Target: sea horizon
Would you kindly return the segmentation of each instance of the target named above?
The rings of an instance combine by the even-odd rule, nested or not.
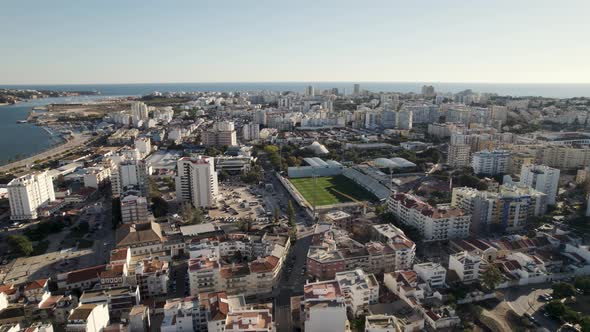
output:
[[[71,84],[0,84],[0,88],[33,89],[45,89],[65,91],[97,91],[104,95],[122,96],[129,95],[133,96],[148,94],[155,91],[164,92],[174,92],[183,91],[188,92],[211,91],[227,92],[238,91],[286,91],[303,92],[305,88],[310,85],[318,89],[338,88],[341,92],[351,93],[354,84],[360,84],[361,89],[367,90],[375,93],[380,92],[418,93],[423,85],[433,85],[436,91],[442,93],[455,93],[468,89],[481,93],[493,93],[518,97],[532,96],[536,97],[559,98],[590,97],[590,83],[504,83],[482,82],[452,82],[390,81],[276,81],[237,82],[192,82],[140,83],[93,83]]]

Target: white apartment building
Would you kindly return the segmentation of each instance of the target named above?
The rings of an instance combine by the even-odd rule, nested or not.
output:
[[[167,123],[171,122],[173,119],[174,113],[173,108],[168,106],[169,107],[165,107],[158,109],[155,110],[153,116],[154,119],[160,122]]]
[[[474,153],[472,157],[472,165],[475,174],[494,175],[500,174],[504,174],[508,173],[510,164],[510,151],[504,150],[494,150],[492,151],[485,150]]]
[[[142,196],[147,197],[149,193],[148,190],[148,169],[145,161],[132,159],[130,160],[124,160],[115,165],[114,169],[111,174],[111,185],[113,197],[118,197],[125,193],[126,190],[137,190]]]
[[[164,317],[160,329],[161,332],[175,332],[198,331],[205,331],[201,328],[206,326],[206,312],[201,311],[198,297],[188,297],[184,298],[167,299],[163,309],[164,309]]]
[[[132,122],[134,127],[141,127],[149,118],[148,110],[148,106],[144,103],[142,102],[134,102],[131,106],[131,114]]]
[[[408,130],[412,129],[413,121],[413,113],[411,110],[403,109],[397,112],[397,122],[396,120],[397,129]]]
[[[148,218],[148,203],[146,197],[132,195],[128,195],[121,199],[120,203],[121,207],[121,215],[123,223],[147,223],[151,221]]]
[[[367,274],[361,269],[355,269],[357,270],[340,272],[336,273],[335,279],[338,283],[345,299],[346,305],[355,316],[360,315],[368,311],[369,305],[378,303],[379,297],[379,285],[377,280],[373,274]]]
[[[559,182],[560,170],[546,166],[540,165],[523,165],[520,176],[520,186],[530,187],[547,195],[547,205],[554,205],[556,201],[556,198],[559,187]]]
[[[238,311],[242,309],[246,309],[246,304],[244,296],[241,295],[237,296],[229,296],[224,292],[212,292],[206,293],[199,294],[199,298],[202,312],[206,319],[205,323],[201,325],[200,331],[215,332],[225,332],[227,315],[231,312]]]
[[[344,331],[349,331],[349,323],[347,319],[345,299],[339,285],[335,280],[321,282],[309,283],[304,286],[304,292],[301,311],[302,317],[301,321],[304,322],[304,330],[307,332]]]
[[[168,290],[169,270],[169,265],[167,261],[156,259],[145,259],[138,263],[135,269],[135,279],[141,295],[141,298],[147,298],[166,294]]]
[[[465,144],[450,144],[448,148],[448,157],[447,161],[448,165],[454,168],[458,168],[467,167],[470,165],[470,153],[471,149],[469,145]]]
[[[248,295],[268,293],[272,291],[276,285],[289,245],[289,239],[285,236],[271,236],[265,235],[258,239],[253,239],[245,235],[235,234],[231,237],[219,237],[215,239],[205,239],[198,243],[193,243],[189,248],[191,258],[188,263],[188,270],[190,290],[190,294],[195,296],[203,292],[216,292],[223,291],[229,294],[241,294]],[[220,258],[231,257],[238,253],[249,262],[237,264],[229,264]]]
[[[446,117],[446,121],[449,122],[461,123],[466,124],[466,125],[470,123],[471,117],[471,111],[470,109],[460,108],[451,108],[447,110]]]
[[[538,157],[540,164],[561,169],[570,169],[581,168],[590,165],[590,148],[586,147],[555,146],[551,145],[542,148]]]
[[[42,172],[33,173],[16,178],[9,182],[7,186],[11,215],[11,220],[25,220],[36,219],[38,216],[37,209],[50,202],[55,200],[55,194],[52,179],[47,171]]]
[[[245,124],[242,128],[242,132],[243,138],[245,141],[258,140],[260,137],[260,125],[257,123],[247,123],[249,124]]]
[[[201,138],[204,145],[209,146],[237,146],[237,135],[235,129],[234,123],[230,121],[223,121],[217,123],[209,130],[202,132]]]
[[[413,269],[421,279],[427,283],[431,288],[439,288],[445,286],[446,276],[446,270],[443,266],[438,263],[430,262],[424,262],[426,263],[414,264]]]
[[[463,123],[450,123],[432,123],[428,124],[428,134],[435,137],[441,138],[450,137],[453,133],[457,132],[461,132],[467,129]]]
[[[393,213],[402,223],[416,227],[419,231],[424,241],[443,241],[455,238],[464,238],[469,236],[469,232],[471,215],[467,213],[462,209],[455,207],[441,206],[433,207],[412,195],[403,193],[398,193],[390,196],[387,202],[389,211]]]
[[[176,190],[177,200],[184,202],[189,202],[195,207],[210,207],[215,205],[218,194],[218,186],[217,173],[214,167],[214,157],[198,156],[196,157],[184,157],[178,160],[177,165]]]
[[[104,167],[89,167],[85,169],[83,177],[84,186],[92,188],[98,188],[109,180],[111,175],[111,171],[110,168]]]
[[[439,106],[434,104],[428,104],[408,105],[404,104],[401,110],[412,111],[412,124],[429,124],[436,123],[439,119]]]
[[[134,144],[135,148],[139,151],[140,157],[141,160],[151,153],[151,141],[149,137],[138,137],[137,139],[136,137]]]
[[[543,215],[547,209],[546,195],[529,187],[521,187],[510,185],[501,185],[498,192],[479,191],[469,187],[453,188],[451,205],[455,207],[463,209],[469,213],[472,217],[471,221],[473,230],[477,232],[490,231],[489,226],[495,226],[507,231],[513,231],[523,229],[529,217]]]
[[[477,255],[473,255],[466,251],[462,251],[449,256],[449,270],[453,270],[458,276],[461,281],[465,283],[471,283],[479,280],[484,270],[485,264],[481,256]]]
[[[269,308],[262,308],[260,309],[238,309],[238,310],[229,312],[226,317],[224,332],[273,332],[275,329],[272,314]]]
[[[104,303],[100,304],[83,304],[74,309],[67,319],[67,324],[65,330],[67,332],[102,332],[109,324],[110,317],[109,316],[108,305]]]

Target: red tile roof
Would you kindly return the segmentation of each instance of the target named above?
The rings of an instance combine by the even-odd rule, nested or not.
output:
[[[100,265],[91,267],[70,272],[67,274],[67,278],[66,280],[68,284],[76,283],[79,282],[93,279],[98,278],[100,273],[106,270],[106,265]]]

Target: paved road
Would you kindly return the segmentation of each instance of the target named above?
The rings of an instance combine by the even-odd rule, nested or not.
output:
[[[290,306],[290,298],[293,296],[302,295],[304,286],[306,279],[305,274],[303,273],[306,262],[307,253],[311,242],[311,235],[298,240],[291,249],[285,263],[279,284],[278,293],[275,297],[275,322],[277,322],[277,331],[294,331],[291,325]]]
[[[551,331],[556,331],[560,325],[554,320],[546,317],[544,317],[540,309],[547,303],[539,300],[539,296],[542,294],[552,294],[551,284],[546,283],[544,284],[539,284],[503,290],[504,295],[504,299],[513,310],[519,315],[523,315],[527,313],[533,316],[540,324],[542,328]]]

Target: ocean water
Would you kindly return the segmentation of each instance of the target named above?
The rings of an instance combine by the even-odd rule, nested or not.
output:
[[[41,127],[29,123],[21,124],[17,123],[18,120],[25,120],[33,107],[46,105],[50,103],[65,103],[90,100],[96,97],[52,98],[34,100],[13,105],[6,105],[0,106],[0,165],[3,165],[11,161],[24,158],[43,151],[63,141],[59,136],[53,136]]]
[[[271,82],[249,83],[161,83],[139,84],[92,84],[70,85],[0,85],[0,89],[10,87],[14,88],[47,89],[69,91],[92,90],[99,91],[104,95],[120,96],[125,95],[133,96],[147,94],[156,91],[163,92],[190,91],[218,91],[222,92],[241,91],[258,91],[262,90],[303,92],[306,86],[311,85],[318,89],[324,89],[337,88],[341,91],[352,92],[354,82]],[[433,85],[437,91],[455,93],[467,89],[479,92],[497,93],[501,95],[524,96],[540,96],[556,98],[590,97],[590,84],[521,84],[485,83],[405,82],[359,82],[361,89],[377,92],[399,92],[403,93],[420,92],[422,85]]]

